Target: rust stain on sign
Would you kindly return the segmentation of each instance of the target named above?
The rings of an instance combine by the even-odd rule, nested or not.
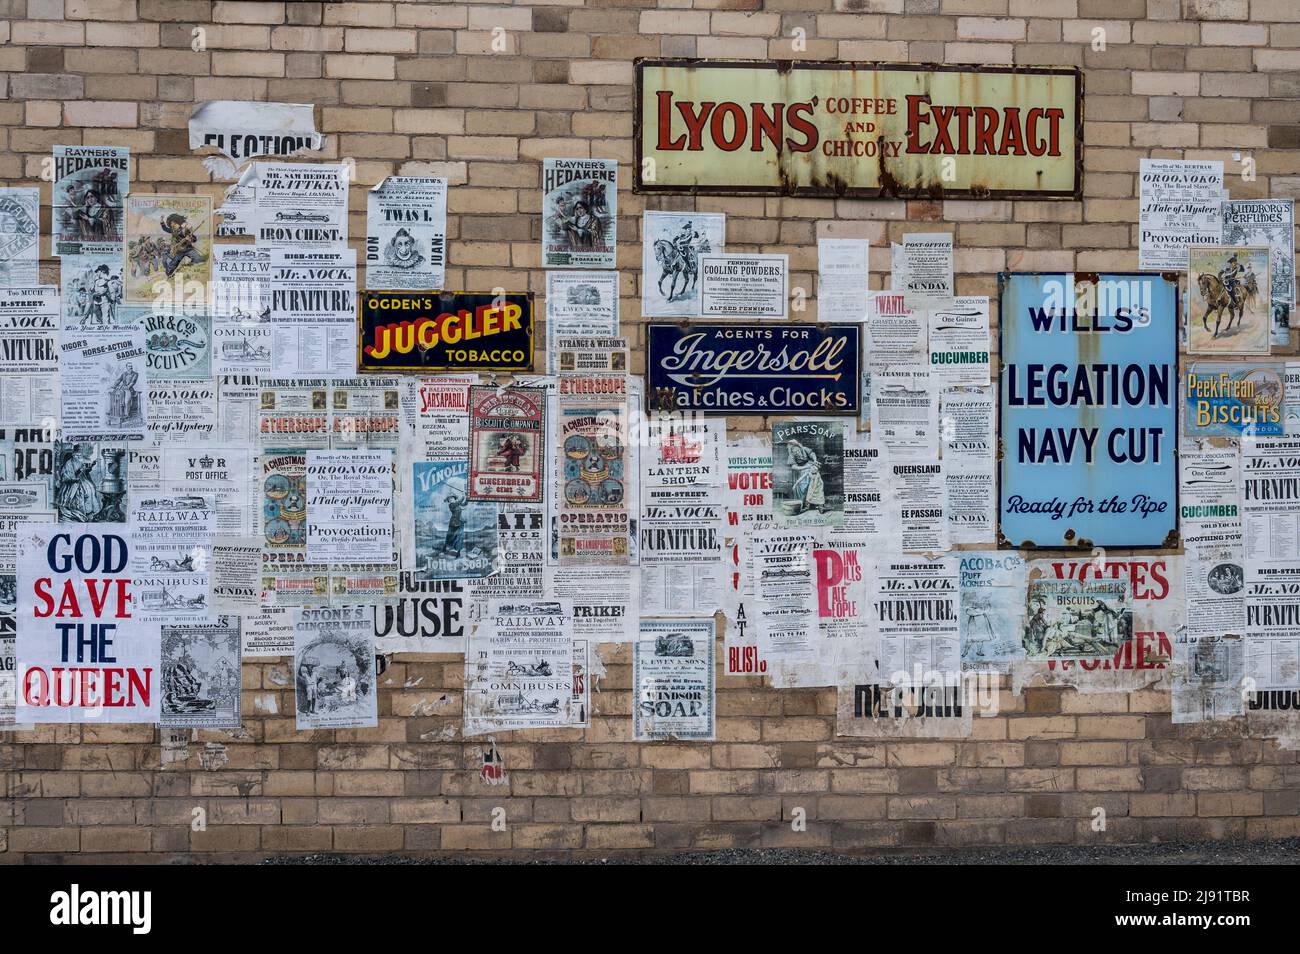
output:
[[[641,59],[636,61],[635,192],[699,195],[765,194],[838,197],[951,198],[1027,197],[1079,199],[1082,194],[1082,72],[1073,67],[957,66],[808,61],[764,61]]]

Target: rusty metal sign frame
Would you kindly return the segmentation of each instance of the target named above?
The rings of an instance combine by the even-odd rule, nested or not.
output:
[[[1179,456],[1178,447],[1183,422],[1182,367],[1179,338],[1183,320],[1179,274],[1171,272],[1002,272],[998,273],[998,370],[995,376],[997,399],[995,431],[994,482],[995,503],[997,508],[996,548],[1000,550],[1015,550],[1033,552],[1077,552],[1098,547],[1094,541],[1076,536],[1074,543],[1040,544],[1035,541],[1012,543],[1002,532],[1002,460],[1004,455],[1002,402],[1003,394],[1002,372],[1006,323],[1003,318],[1003,304],[1007,280],[1014,276],[1072,274],[1077,288],[1080,283],[1098,284],[1103,274],[1107,277],[1157,279],[1172,285],[1173,301],[1173,342],[1175,397],[1173,404],[1174,434],[1173,527],[1160,543],[1111,545],[1116,551],[1167,551],[1181,549],[1181,537]]]
[[[1082,69],[1074,67],[954,65],[944,64],[808,60],[746,60],[695,58],[659,58],[637,57],[634,62],[634,121],[635,161],[633,171],[633,194],[647,194],[725,196],[765,195],[799,197],[923,199],[930,200],[954,199],[958,200],[1011,199],[1081,201],[1083,196],[1084,78]],[[775,70],[784,73],[799,70],[990,73],[1071,76],[1075,79],[1075,125],[1074,186],[1072,190],[945,190],[940,187],[903,188],[887,182],[874,189],[843,186],[741,186],[659,185],[642,181],[643,155],[643,78],[646,67],[695,67]]]

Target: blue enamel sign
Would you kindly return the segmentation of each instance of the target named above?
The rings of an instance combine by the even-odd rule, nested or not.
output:
[[[1000,422],[999,509],[1001,546],[1027,548],[1158,547],[1177,545],[1177,420],[1179,396],[1177,357],[1178,299],[1176,281],[1158,274],[1004,274],[1000,275]]]
[[[697,410],[709,415],[858,415],[861,405],[860,326],[855,324],[821,325],[766,322],[648,324],[647,397],[651,410]]]

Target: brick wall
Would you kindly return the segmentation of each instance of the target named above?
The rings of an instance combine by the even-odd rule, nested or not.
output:
[[[129,145],[135,182],[158,191],[221,191],[189,150],[186,125],[193,103],[220,98],[316,103],[329,154],[357,160],[351,234],[364,235],[364,188],[390,174],[441,175],[450,179],[448,288],[545,288],[539,261],[539,167],[542,156],[611,156],[622,162],[619,204],[624,329],[639,350],[639,216],[644,207],[726,211],[729,249],[789,252],[793,284],[812,288],[818,235],[870,238],[874,287],[888,274],[888,243],[909,231],[954,230],[959,293],[995,295],[998,270],[1131,270],[1136,268],[1136,172],[1141,156],[1224,159],[1233,198],[1300,194],[1300,5],[1294,0],[584,0],[311,3],[192,0],[0,0],[0,180],[42,186],[44,231],[48,236],[49,185],[39,177],[54,144]],[[1296,754],[1232,729],[1211,741],[1205,726],[1171,726],[1166,691],[1089,695],[1052,688],[1003,695],[1001,716],[976,720],[968,741],[836,741],[834,690],[771,690],[755,679],[720,677],[715,744],[633,744],[628,647],[606,646],[591,728],[498,735],[510,784],[493,788],[479,780],[480,743],[459,741],[461,657],[396,657],[383,681],[377,730],[296,733],[287,662],[246,662],[244,731],[201,733],[165,767],[157,728],[62,726],[0,736],[0,764],[9,798],[0,808],[0,860],[58,856],[117,859],[149,852],[228,857],[287,851],[385,852],[442,849],[657,849],[767,845],[875,847],[1289,836],[1300,834]],[[658,55],[1072,65],[1086,69],[1085,199],[1081,202],[650,198],[630,194],[633,57]],[[1243,182],[1235,152],[1254,156],[1258,178]],[[794,809],[805,809],[807,831],[791,831]],[[1106,831],[1092,830],[1095,808],[1106,809]],[[505,831],[490,826],[496,807],[505,809]],[[1095,27],[1105,28],[1105,50],[1093,49]]]

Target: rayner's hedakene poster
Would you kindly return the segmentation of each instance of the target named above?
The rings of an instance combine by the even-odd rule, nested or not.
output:
[[[616,160],[545,158],[543,164],[543,218],[542,263],[544,268],[612,268],[616,266],[617,186],[617,164]]]

